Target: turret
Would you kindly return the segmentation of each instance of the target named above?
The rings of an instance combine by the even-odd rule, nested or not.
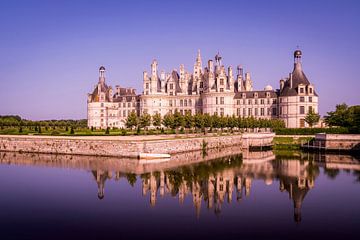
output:
[[[229,66],[228,69],[228,80],[229,88],[232,92],[234,88],[234,86],[233,71],[231,66]]]
[[[237,68],[237,87],[239,92],[242,91],[243,91],[243,69],[241,65],[238,65]]]
[[[157,68],[158,64],[156,60],[157,59],[154,59],[151,65],[151,69],[152,73],[151,78],[151,85],[150,83],[151,87],[150,91],[151,93],[155,93],[157,92],[158,84],[158,79]]]
[[[245,91],[252,91],[253,89],[253,85],[250,75],[251,74],[247,72],[246,74],[245,72]]]
[[[99,83],[104,83],[105,81],[105,67],[103,66],[102,65],[99,69]]]

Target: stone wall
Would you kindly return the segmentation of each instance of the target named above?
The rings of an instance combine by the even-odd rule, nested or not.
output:
[[[221,149],[232,146],[237,146],[240,150],[252,146],[263,146],[271,144],[274,134],[272,133],[247,133],[245,134],[239,134],[219,136],[208,136],[181,138],[178,137],[153,139],[144,137],[144,139],[139,138],[105,137],[71,137],[49,136],[13,136],[6,135],[0,136],[0,151],[39,153],[64,154],[101,156],[132,157],[138,157],[139,153],[166,153],[171,154],[196,151],[207,149]]]
[[[360,149],[360,134],[316,134],[315,139],[315,146],[319,146],[328,150],[352,150],[359,151]]]

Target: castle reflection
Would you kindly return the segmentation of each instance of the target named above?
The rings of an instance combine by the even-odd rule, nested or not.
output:
[[[224,202],[232,203],[234,197],[237,202],[250,195],[253,180],[263,180],[265,185],[272,185],[275,179],[279,184],[279,188],[281,192],[288,191],[289,198],[293,201],[294,209],[294,218],[296,222],[301,221],[301,206],[308,191],[314,187],[315,180],[319,173],[319,166],[312,161],[307,161],[294,159],[290,160],[276,160],[273,151],[268,151],[264,152],[248,152],[243,154],[224,157],[214,160],[180,167],[141,174],[142,195],[149,198],[150,205],[155,207],[158,197],[176,196],[182,205],[186,197],[191,197],[197,217],[199,217],[202,204],[206,204],[206,208],[212,209],[216,215],[220,214]],[[104,196],[104,191],[105,181],[112,178],[112,173],[108,171],[103,171],[92,171],[98,185],[98,196],[101,200]],[[122,174],[118,171],[115,175],[115,179],[120,179],[122,176],[127,178],[130,184],[135,183],[130,181],[131,174]],[[136,180],[136,175],[131,178]]]
[[[297,222],[301,221],[301,208],[307,194],[314,186],[321,169],[330,178],[335,178],[340,170],[351,171],[357,177],[356,181],[360,182],[360,165],[357,158],[345,155],[327,155],[298,152],[276,153],[276,156],[272,151],[250,152],[235,152],[239,149],[221,149],[211,152],[205,156],[200,152],[191,152],[173,156],[170,161],[162,163],[149,163],[145,164],[135,159],[104,158],[84,156],[52,155],[8,153],[0,152],[0,164],[23,165],[63,168],[82,169],[90,172],[97,185],[97,197],[102,200],[105,196],[106,181],[125,179],[131,186],[135,186],[136,181],[140,185],[142,196],[148,199],[150,206],[155,206],[159,197],[176,197],[181,205],[187,199],[191,199],[194,207],[196,216],[200,217],[201,208],[207,208],[211,210],[217,215],[221,214],[224,202],[231,203],[241,202],[242,199],[249,197],[252,191],[257,191],[251,188],[254,181],[261,181],[266,185],[277,184],[280,191],[288,194],[289,198],[292,202],[294,210],[294,220]],[[237,154],[231,156],[229,152]]]

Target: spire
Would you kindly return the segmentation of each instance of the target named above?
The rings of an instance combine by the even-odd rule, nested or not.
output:
[[[198,51],[196,61],[197,63],[201,63],[201,56],[200,49],[198,49]]]
[[[103,66],[102,65],[99,69],[99,81],[100,83],[104,83],[105,81],[105,67]]]

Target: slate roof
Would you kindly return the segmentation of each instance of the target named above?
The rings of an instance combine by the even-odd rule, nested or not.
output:
[[[275,98],[279,95],[274,90],[264,91],[265,90],[261,90],[259,91],[241,91],[236,93],[234,99],[242,99],[243,93],[247,94],[246,95],[246,98],[255,98],[254,95],[256,92],[258,95],[257,99],[258,98],[266,98],[266,93],[269,92],[270,94],[270,98]]]
[[[284,84],[284,88],[281,90],[280,95],[281,96],[297,96],[298,94],[298,86],[301,84],[306,85],[310,85],[310,83],[306,76],[302,70],[301,64],[300,62],[294,64],[294,68],[292,74],[292,88],[291,86],[290,79],[286,80]],[[314,95],[317,96],[316,92],[314,90]]]

